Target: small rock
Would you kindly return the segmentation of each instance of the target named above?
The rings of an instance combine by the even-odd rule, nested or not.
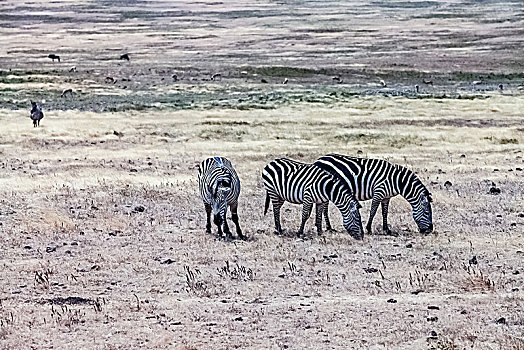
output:
[[[390,303],[397,303],[397,300],[390,298],[392,299],[388,299],[387,302]]]
[[[130,169],[130,172],[134,172],[134,173],[138,172],[138,170],[133,168],[134,169]]]
[[[500,188],[495,187],[491,187],[489,193],[493,195],[499,195],[501,192]]]
[[[504,324],[505,326],[506,322],[506,319],[503,317],[499,318],[497,321],[496,319],[496,324]]]
[[[475,256],[474,256],[469,260],[469,264],[472,265],[477,265],[478,263],[477,257]]]
[[[524,213],[520,213],[519,212],[518,217],[523,218],[524,218]]]
[[[145,207],[141,205],[137,206],[134,209],[135,212],[143,212],[145,211]]]
[[[430,335],[432,336],[430,337],[435,337],[436,338],[438,336],[436,331],[432,330],[434,331],[431,331]]]
[[[513,275],[517,275],[521,273],[520,272],[519,270],[515,270],[514,272],[513,270]]]
[[[468,313],[466,310],[462,310],[460,313],[460,314],[464,315]]]
[[[160,263],[163,264],[171,264],[175,262],[175,261],[169,258]]]
[[[427,307],[429,308],[427,309],[432,310],[437,310],[441,309],[437,306],[431,305]]]
[[[432,317],[428,317],[427,320],[429,322],[434,322],[438,321],[438,317],[434,316]]]
[[[364,271],[367,273],[373,273],[378,272],[378,269],[371,267],[367,267],[369,268],[364,268]]]
[[[522,168],[517,168],[514,170],[518,171],[522,171]]]
[[[412,243],[408,243],[408,245],[407,243],[405,247],[408,248],[412,248],[413,247]]]
[[[452,187],[452,183],[450,181],[447,181],[444,183],[444,187],[448,188]]]
[[[27,245],[22,248],[27,249],[29,249],[27,250],[32,249],[32,247],[28,245]]]
[[[466,158],[466,156],[467,155],[463,154],[459,157],[462,158]]]
[[[243,321],[243,318],[241,316],[236,318],[235,317],[234,321]]]
[[[46,252],[49,253],[54,252],[56,251],[56,247],[46,247]]]

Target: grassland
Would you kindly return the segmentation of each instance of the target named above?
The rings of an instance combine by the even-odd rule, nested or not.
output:
[[[523,85],[519,2],[482,2],[470,9],[468,2],[350,2],[346,3],[280,2],[237,4],[195,2],[168,6],[163,2],[121,4],[117,2],[8,2],[1,3],[0,146],[0,349],[136,349],[512,349],[524,349],[524,176]],[[396,236],[381,236],[378,218],[372,234],[357,242],[343,232],[339,213],[331,207],[331,220],[338,232],[317,236],[311,219],[306,227],[306,238],[296,239],[301,207],[286,204],[283,211],[284,236],[274,236],[272,215],[263,216],[264,193],[259,172],[273,158],[284,156],[308,162],[330,152],[387,159],[414,169],[433,194],[435,233],[425,236],[418,233],[408,205],[401,197],[392,199],[389,221]],[[196,167],[203,158],[214,155],[228,156],[237,169],[243,185],[239,210],[240,222],[249,239],[229,242],[204,233],[205,214],[197,192]],[[45,100],[41,128],[33,128],[28,117],[28,99]],[[51,41],[62,58],[60,65],[46,58]],[[125,51],[131,53],[130,63],[113,59]],[[367,220],[370,203],[363,202],[362,217]],[[74,90],[74,96],[59,97],[66,87]],[[318,47],[331,43],[332,53]],[[376,22],[389,15],[388,25]]]

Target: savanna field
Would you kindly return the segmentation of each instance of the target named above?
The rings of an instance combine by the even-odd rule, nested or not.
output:
[[[524,349],[524,55],[523,4],[519,1],[313,1],[185,2],[153,1],[7,1],[0,3],[0,349]],[[391,200],[388,216],[393,235],[383,235],[380,212],[374,217],[373,231],[358,242],[345,232],[339,211],[331,204],[329,217],[336,231],[317,235],[313,217],[307,222],[304,237],[297,238],[302,206],[285,203],[282,212],[283,235],[275,235],[272,209],[264,216],[265,191],[261,179],[262,168],[274,158],[286,157],[309,163],[328,153],[385,159],[413,170],[432,194],[434,233],[419,234],[410,206],[400,195]],[[205,232],[205,210],[198,191],[198,164],[210,155],[230,158],[242,182],[238,218],[247,240],[226,240]],[[42,106],[45,116],[35,129],[29,116],[32,100]],[[364,226],[369,216],[370,201],[363,201],[360,211]],[[47,57],[59,54],[60,62]]]

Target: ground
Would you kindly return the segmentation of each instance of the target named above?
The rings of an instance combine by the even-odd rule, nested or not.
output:
[[[0,105],[0,349],[90,348],[105,349],[307,349],[524,349],[524,171],[523,95],[522,15],[520,2],[328,2],[285,1],[243,3],[199,2],[171,5],[167,2],[1,2]],[[295,237],[300,223],[300,206],[285,204],[283,214],[284,236],[275,235],[272,211],[263,216],[265,195],[260,176],[262,168],[274,158],[285,156],[308,163],[330,152],[386,159],[414,170],[433,194],[434,234],[418,234],[408,203],[398,196],[391,201],[389,221],[395,235],[382,235],[379,217],[374,220],[373,233],[358,242],[343,231],[340,215],[332,205],[329,216],[337,231],[318,236],[310,218],[304,238]],[[228,241],[205,233],[205,210],[198,195],[197,168],[200,161],[215,154],[230,158],[243,182],[238,216],[248,239]],[[39,128],[33,128],[29,115],[30,98],[43,104],[45,116]],[[371,203],[363,201],[362,216],[365,224]],[[60,54],[61,63],[50,61],[48,53]],[[73,96],[59,96],[67,88],[73,89]],[[130,62],[117,58],[129,52]]]

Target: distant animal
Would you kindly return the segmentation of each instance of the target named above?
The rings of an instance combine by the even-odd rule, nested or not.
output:
[[[77,70],[76,66],[72,66],[69,70],[69,72],[77,72]]]
[[[288,82],[288,78],[285,78],[283,82],[283,84],[287,84]]]
[[[49,53],[48,58],[51,58],[54,63],[55,59],[59,60],[57,61],[60,62],[60,56],[54,54],[50,54]]]
[[[238,215],[237,211],[238,207],[238,199],[241,188],[239,178],[233,166],[229,160],[223,157],[213,157],[205,159],[200,165],[198,175],[199,187],[199,191],[203,201],[207,217],[206,232],[211,234],[211,214],[213,214],[213,220],[218,229],[219,236],[225,233],[228,238],[232,237],[226,220],[227,206],[231,208],[233,222],[236,226],[236,232],[239,238],[245,238],[240,227]]]
[[[498,87],[501,91],[505,88],[504,87],[503,84],[499,84]]]
[[[268,81],[266,79],[262,78],[261,81],[261,83],[268,83]]]
[[[270,202],[272,202],[274,215],[276,234],[283,234],[280,222],[280,210],[285,201],[296,204],[303,204],[301,225],[297,234],[299,236],[303,235],[305,224],[311,214],[313,204],[316,204],[316,218],[315,222],[318,234],[322,233],[322,215],[324,214],[329,231],[331,227],[327,213],[329,200],[333,202],[341,212],[343,219],[343,224],[348,233],[356,239],[361,239],[363,235],[363,229],[359,211],[360,205],[356,200],[353,194],[337,179],[329,173],[313,165],[300,162],[285,158],[280,158],[271,162],[263,169],[262,176],[264,186],[267,192],[264,215],[268,212]]]
[[[62,94],[61,95],[62,98],[66,97],[67,95],[72,96],[74,95],[73,90],[71,88],[63,90]]]
[[[388,209],[390,198],[400,194],[412,205],[413,217],[421,233],[426,234],[433,232],[432,211],[431,207],[432,195],[412,171],[399,165],[390,163],[384,160],[352,157],[338,154],[329,154],[318,159],[314,164],[320,168],[327,171],[349,187],[358,201],[372,200],[370,216],[366,226],[367,233],[371,233],[372,221],[380,204],[382,208],[383,224],[383,232],[391,234],[387,221]]]
[[[105,78],[105,82],[108,83],[116,84],[114,83],[116,83],[116,79],[112,77],[109,76]]]
[[[335,76],[331,78],[333,79],[332,80],[337,83],[339,84],[343,83],[343,81],[341,77],[339,76]]]
[[[473,85],[480,85],[484,82],[481,80],[476,80],[471,83]]]
[[[216,80],[220,80],[222,79],[222,75],[219,73],[215,73],[217,74],[213,74],[211,78],[211,80],[216,81]]]
[[[387,83],[382,79],[380,79],[380,83],[382,87],[387,87]]]
[[[130,59],[128,54],[126,53],[127,54],[123,54],[120,56],[120,60],[125,60],[129,61]]]
[[[178,76],[175,74],[173,74],[172,77],[173,81],[176,81],[174,82],[178,81]]]
[[[433,85],[433,81],[429,79],[423,79],[423,80],[422,82],[427,85]]]
[[[419,85],[415,85],[415,89],[416,93],[419,93],[420,90]]]
[[[33,126],[35,127],[39,126],[41,118],[42,120],[44,116],[44,114],[41,108],[41,107],[38,106],[36,102],[31,101],[31,106],[32,106],[30,114],[30,118],[31,118],[33,122]]]

